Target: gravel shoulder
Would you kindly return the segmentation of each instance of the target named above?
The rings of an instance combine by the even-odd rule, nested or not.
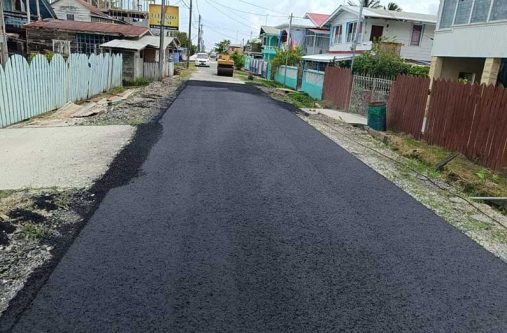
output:
[[[478,203],[472,203],[466,199],[467,195],[463,193],[457,188],[443,181],[433,179],[426,175],[416,172],[410,168],[411,161],[391,150],[388,146],[371,135],[363,129],[357,128],[322,115],[314,115],[308,116],[301,113],[300,117],[323,134],[351,153],[367,165],[392,182],[445,220],[492,253],[507,263],[507,217],[489,205]]]

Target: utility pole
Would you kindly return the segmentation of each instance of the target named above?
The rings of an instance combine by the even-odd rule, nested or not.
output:
[[[5,65],[8,59],[8,55],[7,40],[5,26],[4,17],[3,4],[3,0],[0,0],[0,63],[1,65]]]
[[[198,32],[197,51],[199,54],[201,51],[201,28],[202,30],[201,21],[201,15],[199,14],[198,28]]]
[[[189,11],[189,21],[188,38],[188,42],[187,61],[187,68],[189,68],[190,64],[190,57],[192,42],[191,34],[192,26],[192,0],[190,0]]]
[[[285,63],[284,80],[284,87],[286,84],[287,73],[288,61],[288,54],[290,50],[291,46],[291,31],[292,27],[293,13],[291,13],[289,23],[289,27],[287,39],[287,46]]]
[[[161,0],[161,8],[160,29],[160,38],[159,59],[159,70],[160,80],[163,80],[164,75],[165,59],[165,49],[164,45],[165,31],[164,27],[165,23],[165,0]]]
[[[358,22],[356,26],[356,32],[352,46],[352,52],[351,69],[353,69],[356,53],[357,46],[359,39],[359,32],[361,28],[361,34],[362,32],[362,21],[363,5],[363,1],[361,0],[359,2],[360,4],[358,20]]]

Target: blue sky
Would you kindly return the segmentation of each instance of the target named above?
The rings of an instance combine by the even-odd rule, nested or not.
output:
[[[302,16],[307,12],[330,13],[346,0],[331,1],[327,0],[193,0],[194,5],[193,30],[192,35],[195,44],[197,32],[197,17],[199,12],[202,16],[202,20],[204,27],[204,37],[206,49],[210,50],[219,40],[229,39],[234,43],[239,43],[243,40],[248,40],[252,33],[254,37],[258,35],[260,26],[265,24],[276,25],[288,20],[288,16],[292,11],[295,16]],[[416,12],[430,14],[437,14],[439,0],[395,0],[404,11]],[[180,7],[180,30],[188,31],[188,24],[189,10],[185,5],[191,0],[169,0],[169,5],[176,5]],[[382,5],[393,0],[381,0]]]

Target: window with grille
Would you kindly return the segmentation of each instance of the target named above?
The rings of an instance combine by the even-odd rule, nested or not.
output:
[[[75,38],[77,46],[77,53],[93,54],[91,53],[97,54],[101,53],[100,45],[104,43],[108,42],[114,39],[114,36],[101,35],[78,33]]]
[[[440,29],[450,28],[453,22],[453,20],[456,8],[457,2],[459,0],[445,0],[443,6],[440,24]]]
[[[468,24],[469,22],[471,10],[472,10],[473,0],[459,0],[457,6],[454,24]]]
[[[495,0],[492,7],[490,21],[505,20],[507,20],[507,1],[505,0]]]
[[[67,20],[75,21],[74,20],[74,14],[66,14]]]

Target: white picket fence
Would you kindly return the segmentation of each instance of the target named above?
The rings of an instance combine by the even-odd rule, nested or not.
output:
[[[122,86],[122,55],[103,54],[99,55],[71,54],[66,61],[62,56],[57,54],[49,62],[44,55],[36,55],[29,64],[24,57],[16,55],[10,57],[3,69],[0,65],[0,128],[61,107],[68,102],[74,102],[88,98],[115,87]]]

